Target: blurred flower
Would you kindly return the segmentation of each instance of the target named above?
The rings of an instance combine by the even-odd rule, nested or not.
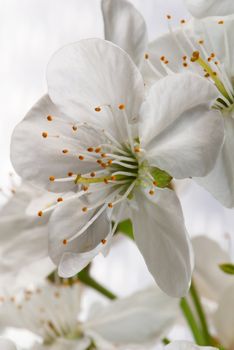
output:
[[[213,331],[218,342],[228,349],[233,349],[234,343],[234,335],[233,331],[234,327],[234,316],[233,312],[234,308],[234,282],[233,277],[224,273],[219,267],[220,264],[227,263],[230,259],[229,255],[220,247],[218,243],[204,236],[199,236],[193,239],[193,244],[195,256],[195,263],[194,278],[199,291],[202,297],[215,302],[215,310],[209,313]]]
[[[3,350],[16,350],[16,348],[14,344],[9,340],[4,338],[0,338],[0,348]]]
[[[201,349],[208,350],[213,350],[217,348],[206,346],[199,346],[187,341],[175,341],[173,342],[172,342],[168,345],[163,348],[166,350],[203,350]]]
[[[234,148],[234,129],[233,112],[234,100],[233,77],[233,48],[232,44],[234,16],[229,16],[224,19],[220,18],[209,18],[202,20],[194,20],[186,24],[186,20],[181,20],[181,28],[173,30],[170,23],[171,16],[168,16],[169,33],[158,38],[149,45],[148,61],[150,58],[152,66],[156,69],[164,76],[178,72],[187,72],[191,71],[204,77],[208,80],[211,85],[215,86],[219,95],[212,108],[220,111],[223,117],[226,135],[224,144],[214,168],[209,175],[201,179],[197,179],[198,183],[205,187],[210,193],[224,205],[228,207],[234,207],[234,161],[232,156]],[[150,85],[154,83],[156,79],[155,73],[148,71],[148,65],[145,64],[144,74],[146,83]],[[200,91],[206,93],[205,88]]]
[[[174,192],[168,188],[172,177],[179,178],[205,175],[212,169],[223,140],[222,121],[217,111],[208,109],[217,95],[215,88],[198,76],[191,74],[174,75],[161,80],[152,88],[144,102],[144,86],[141,74],[126,53],[115,45],[100,39],[88,39],[65,47],[56,53],[49,64],[47,74],[50,97],[46,96],[41,99],[15,129],[12,140],[12,161],[22,177],[53,191],[65,193],[50,219],[49,253],[52,259],[59,267],[60,276],[69,277],[81,270],[101,251],[107,251],[118,223],[124,211],[128,210],[133,221],[136,242],[150,271],[161,288],[170,295],[177,296],[183,295],[188,291],[192,267],[190,249],[180,204]],[[111,217],[117,222],[111,229]],[[68,197],[68,191],[72,191],[76,193]],[[39,211],[39,215],[43,217],[43,211]]]
[[[27,213],[27,209],[35,198],[44,195],[45,191],[40,190],[29,184],[23,183],[22,185],[12,187],[10,192],[2,192],[7,197],[7,201],[0,211],[0,252],[1,256],[0,269],[0,290],[7,289],[10,293],[31,283],[41,280],[51,272],[55,267],[48,257],[48,217],[45,217],[40,221],[37,215],[32,216]]]
[[[150,288],[136,293],[129,297],[117,300],[104,307],[95,305],[86,321],[82,322],[80,318],[81,308],[81,301],[82,287],[78,282],[72,285],[63,285],[57,286],[49,284],[37,289],[35,292],[26,291],[23,299],[4,300],[0,308],[0,322],[5,327],[12,327],[26,329],[41,337],[42,343],[37,343],[33,349],[77,349],[96,349],[109,350],[134,345],[144,346],[161,338],[173,324],[178,313],[178,300],[169,297],[156,288]],[[144,325],[141,323],[144,319]]]
[[[184,0],[186,6],[189,12],[195,17],[202,18],[202,17],[215,16],[222,16],[229,15],[234,12],[234,4],[233,0],[221,0],[223,1],[217,0]]]

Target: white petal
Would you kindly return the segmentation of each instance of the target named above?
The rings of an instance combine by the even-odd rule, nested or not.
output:
[[[88,141],[84,137],[82,130],[75,132],[72,128],[74,121],[61,114],[53,104],[47,95],[38,101],[35,106],[31,109],[22,122],[17,125],[13,133],[11,148],[11,158],[16,171],[24,178],[31,181],[36,185],[46,187],[47,189],[59,192],[75,188],[74,181],[60,183],[50,182],[49,177],[61,178],[68,177],[69,172],[76,174],[89,172],[93,165],[89,162],[79,161],[79,146],[81,141],[85,143]],[[43,137],[42,134],[44,132],[48,133],[48,137]],[[52,121],[47,120],[48,115],[52,116]],[[92,143],[92,138],[90,133],[89,138],[89,142]],[[64,154],[63,150],[68,149],[68,153]]]
[[[212,240],[205,236],[198,236],[193,239],[192,242],[194,250],[195,260],[195,264],[194,275],[196,286],[198,287],[200,294],[204,297],[217,301],[224,289],[229,286],[231,282],[230,277],[220,270],[218,265],[229,261],[229,257],[227,253],[220,247],[218,243]]]
[[[234,121],[230,114],[224,117],[225,133],[225,141],[214,168],[207,176],[203,178],[199,178],[195,179],[198,183],[206,189],[219,201],[225,206],[230,208],[234,207],[234,159],[233,155],[234,147]]]
[[[173,341],[168,345],[163,348],[166,350],[204,350],[212,350],[216,349],[216,348],[208,346],[199,346],[187,341]]]
[[[104,27],[105,39],[111,41],[116,44],[127,52],[132,58],[136,65],[140,66],[143,59],[144,55],[147,45],[148,40],[147,35],[147,31],[145,22],[142,16],[132,4],[125,0],[102,0],[102,10],[104,21]]]
[[[142,148],[146,151],[146,157],[150,164],[167,171],[176,178],[183,178],[193,176],[205,176],[214,166],[223,142],[224,133],[223,126],[223,121],[219,112],[209,108],[217,96],[217,92],[214,86],[204,79],[192,73],[186,74],[176,74],[162,79],[151,88],[148,98],[142,105],[140,113],[140,129],[139,131]]]
[[[100,39],[87,39],[64,47],[53,56],[48,66],[47,74],[49,94],[54,103],[58,106],[68,115],[78,120],[84,119],[89,122],[102,128],[108,129],[112,133],[118,134],[119,139],[122,133],[126,136],[125,125],[118,119],[121,118],[121,111],[118,110],[118,106],[123,103],[126,107],[126,111],[129,119],[132,120],[138,115],[138,111],[143,99],[144,87],[142,77],[140,73],[128,55],[123,50],[111,43]],[[95,108],[101,106],[101,112],[95,112]]]
[[[73,275],[78,272],[87,265],[98,252],[102,250],[105,244],[101,243],[103,239],[106,240],[111,228],[111,224],[107,214],[106,210],[82,233],[76,238],[64,245],[63,241],[69,239],[82,229],[97,212],[100,208],[83,213],[82,208],[86,205],[75,198],[66,202],[56,209],[52,215],[50,220],[49,231],[49,255],[55,264],[59,265],[59,271],[60,275],[68,277]]]
[[[134,236],[139,249],[144,257],[147,266],[160,288],[169,295],[177,297],[185,295],[189,289],[192,271],[192,254],[190,244],[186,230],[180,203],[174,191],[167,189],[157,189],[153,196],[146,194],[136,193],[136,199],[139,209],[132,209],[132,216],[134,231]]]
[[[16,346],[14,345],[12,341],[8,340],[9,339],[0,338],[0,348],[3,350],[16,350]]]
[[[234,334],[233,330],[234,320],[234,283],[233,285],[226,289],[222,295],[220,295],[219,304],[218,308],[214,316],[214,321],[217,332],[217,335],[222,344],[226,347],[230,349],[232,349],[232,348],[234,344]]]
[[[187,8],[192,15],[199,18],[211,16],[220,16],[229,15],[234,12],[234,4],[232,0],[221,0],[223,1],[217,0],[184,0],[184,2]]]
[[[101,309],[84,324],[84,331],[93,331],[108,341],[117,345],[125,345],[146,343],[158,339],[164,335],[173,324],[179,313],[178,300],[169,297],[155,287],[140,291],[128,297],[112,302],[106,307]],[[141,325],[144,319],[144,327]]]

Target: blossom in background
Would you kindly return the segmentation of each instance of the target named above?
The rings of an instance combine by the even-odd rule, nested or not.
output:
[[[146,46],[146,34],[142,35],[146,30],[143,19],[139,20],[140,15],[136,9],[125,0],[121,0],[121,6],[117,5],[117,1],[103,0],[102,7],[105,26],[105,37],[123,47],[126,48],[136,62],[136,57],[141,56],[141,69],[145,83],[148,88],[164,76],[180,72],[186,72],[191,71],[204,77],[216,87],[219,96],[212,107],[221,111],[224,120],[226,136],[224,145],[214,168],[208,176],[201,179],[197,179],[198,183],[205,187],[210,193],[224,205],[228,207],[234,207],[234,161],[232,156],[234,149],[234,133],[233,108],[234,97],[233,78],[234,74],[233,67],[233,16],[209,18],[202,20],[194,20],[187,23],[183,18],[180,23],[181,27],[174,30],[170,23],[172,17],[168,14],[169,33],[161,36]],[[215,6],[219,4],[224,10],[226,5],[231,13],[231,1],[207,1],[203,1],[205,7]],[[128,28],[122,24],[126,17],[130,19]],[[202,3],[195,0],[188,3],[197,3],[197,8],[202,9]],[[207,90],[201,87],[205,98]],[[137,43],[131,38],[138,38]],[[134,31],[134,36],[128,34]],[[144,64],[142,62],[144,56]]]
[[[199,236],[193,239],[193,244],[195,256],[195,263],[194,278],[201,296],[207,300],[210,300],[214,302],[214,310],[209,313],[210,321],[215,338],[227,349],[233,349],[234,343],[234,335],[233,331],[234,327],[234,316],[233,312],[234,306],[234,284],[233,277],[224,273],[219,267],[220,264],[227,263],[230,259],[229,255],[220,247],[218,243],[204,236]]]
[[[185,5],[190,13],[195,17],[199,18],[211,16],[222,16],[229,15],[234,12],[234,4],[233,0],[184,0]]]
[[[119,348],[124,348],[137,345],[145,347],[149,344],[161,339],[174,323],[178,312],[178,300],[169,297],[155,287],[149,288],[136,293],[129,297],[110,302],[107,306],[97,305],[91,309],[86,321],[81,321],[82,289],[80,283],[76,283],[71,286],[67,285],[63,285],[57,286],[48,284],[36,289],[34,292],[26,290],[23,298],[5,299],[0,307],[0,325],[6,327],[20,328],[29,330],[41,338],[41,343],[35,343],[33,349],[49,350],[56,349],[77,349],[81,350],[92,349],[98,349],[107,350]],[[142,327],[142,320],[144,320],[144,327]]]
[[[88,39],[65,47],[58,51],[49,63],[47,74],[49,95],[42,98],[16,128],[13,134],[11,152],[13,164],[22,177],[52,191],[64,193],[50,219],[49,252],[51,258],[59,267],[59,274],[63,277],[70,277],[83,269],[99,251],[107,251],[121,215],[128,210],[133,222],[135,239],[150,271],[161,288],[171,295],[178,296],[184,295],[189,287],[192,268],[191,253],[180,204],[174,191],[168,188],[172,177],[181,178],[206,175],[214,165],[223,140],[223,123],[218,111],[209,109],[217,95],[216,89],[202,78],[192,74],[175,75],[161,80],[154,85],[145,100],[142,76],[130,58],[123,50],[108,42],[100,39]],[[112,217],[117,222],[111,227]],[[38,214],[43,217],[43,209]],[[72,195],[68,196],[69,191],[73,191]]]
[[[150,44],[149,55],[155,67],[165,75],[177,72],[191,71],[202,76],[215,86],[219,95],[212,108],[221,111],[223,117],[225,129],[225,141],[215,166],[208,176],[201,179],[197,179],[198,183],[203,186],[217,199],[225,206],[230,207],[234,207],[234,163],[232,155],[234,148],[234,130],[233,109],[234,105],[233,72],[232,58],[233,54],[232,46],[231,46],[233,34],[232,30],[234,17],[230,16],[224,19],[220,18],[209,18],[202,20],[194,20],[188,23],[181,23],[181,28],[174,31],[170,28],[170,33],[160,37]]]
[[[0,338],[0,346],[1,350],[16,350],[16,348],[14,344],[9,340],[4,338]]]
[[[48,257],[48,217],[44,216],[43,220],[39,220],[37,215],[30,215],[27,211],[36,197],[42,198],[42,192],[44,196],[44,191],[40,190],[29,184],[24,183],[21,185],[12,187],[10,192],[6,193],[7,201],[0,210],[0,252],[1,256],[0,269],[0,290],[6,289],[10,292],[31,283],[41,280],[51,272],[55,267]]]

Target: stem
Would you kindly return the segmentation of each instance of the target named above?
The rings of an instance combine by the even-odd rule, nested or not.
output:
[[[202,335],[196,321],[194,317],[191,309],[186,299],[184,298],[182,298],[180,302],[180,306],[184,315],[185,318],[190,328],[193,335],[194,339],[198,345],[205,345],[205,343]]]
[[[86,285],[94,289],[100,293],[101,294],[112,300],[116,299],[117,297],[117,296],[100,284],[88,274],[86,270],[84,268],[78,275],[79,280],[85,284]]]
[[[211,339],[205,315],[202,304],[196,289],[194,282],[192,281],[190,292],[192,298],[200,321],[203,334],[206,344],[204,345],[211,345]]]

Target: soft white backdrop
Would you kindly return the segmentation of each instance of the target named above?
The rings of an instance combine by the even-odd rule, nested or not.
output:
[[[0,93],[1,99],[0,132],[0,186],[7,185],[7,175],[11,168],[9,156],[10,142],[10,137],[15,124],[19,122],[35,101],[46,92],[46,86],[45,73],[48,60],[55,50],[66,44],[83,38],[94,37],[103,37],[103,26],[99,0],[0,0]],[[152,282],[151,278],[147,272],[141,257],[131,242],[123,242],[120,238],[106,260],[100,257],[97,258],[93,271],[100,281],[104,283],[108,280],[108,285],[120,295],[127,294]],[[226,232],[232,236],[234,220],[233,211],[225,209],[208,194],[196,185],[183,184],[180,188],[181,198],[187,226],[191,235],[205,232],[211,236],[221,240]],[[176,25],[180,19],[189,17],[183,5],[182,0],[131,0],[141,12],[147,22],[150,40],[160,34],[167,31],[167,22],[164,16],[169,13],[173,16],[173,23]]]

